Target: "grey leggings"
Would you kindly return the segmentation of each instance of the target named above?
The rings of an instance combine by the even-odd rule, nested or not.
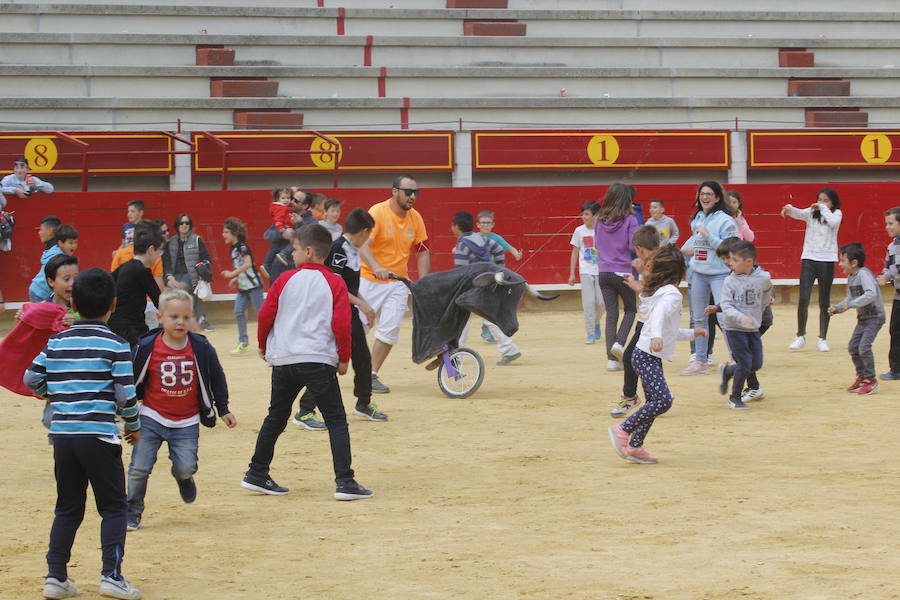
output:
[[[613,273],[601,272],[599,276],[600,289],[606,311],[605,332],[605,338],[608,360],[617,360],[610,352],[612,345],[617,342],[624,348],[627,342],[627,337],[633,325],[637,313],[636,295],[634,291],[627,286],[622,276]],[[624,313],[621,323],[618,323],[619,311],[618,298],[622,298]]]

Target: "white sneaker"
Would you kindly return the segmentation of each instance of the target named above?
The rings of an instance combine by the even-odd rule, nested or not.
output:
[[[750,389],[745,389],[742,394],[741,399],[744,403],[751,401],[760,400],[765,398],[764,391],[762,387],[756,390]]]
[[[691,353],[689,357],[688,365],[689,363],[689,365],[694,362],[695,362],[696,357],[695,353]]]
[[[819,351],[822,352],[829,352],[830,348],[825,339],[821,338],[818,338],[817,345]]]
[[[141,592],[123,577],[117,580],[109,576],[102,576],[99,587],[99,595],[115,598],[122,600],[139,600],[141,597]]]
[[[793,350],[803,349],[805,346],[805,336],[797,336],[793,342],[789,345],[789,349],[795,349]]]
[[[607,368],[606,366],[607,371],[620,371],[624,370],[623,364],[616,360],[608,360],[607,363]]]
[[[49,599],[60,600],[77,596],[78,591],[74,584],[74,580],[68,578],[64,581],[48,576],[45,580],[43,591],[43,597]]]
[[[708,355],[707,362],[707,364],[708,366],[712,366],[716,364],[713,357],[710,355]]]
[[[624,349],[622,345],[617,342],[615,342],[610,349],[610,353],[615,356],[618,361],[622,360],[624,353]]]

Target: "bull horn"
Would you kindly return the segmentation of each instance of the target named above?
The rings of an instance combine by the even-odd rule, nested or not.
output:
[[[550,301],[558,298],[561,294],[557,294],[552,296],[547,296],[542,294],[530,285],[526,285],[526,289],[530,295],[540,300],[545,301]]]

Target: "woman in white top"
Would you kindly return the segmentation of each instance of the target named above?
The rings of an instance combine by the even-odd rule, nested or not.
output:
[[[788,347],[792,349],[801,349],[805,347],[806,324],[813,283],[818,281],[819,289],[819,327],[818,350],[825,352],[830,350],[826,340],[830,317],[828,310],[830,303],[830,293],[834,275],[835,264],[838,260],[837,234],[842,220],[839,197],[835,189],[825,188],[818,193],[816,202],[804,209],[798,209],[787,203],[782,209],[781,214],[807,223],[801,259],[802,263],[800,277],[800,294],[798,304],[798,324],[797,337]]]

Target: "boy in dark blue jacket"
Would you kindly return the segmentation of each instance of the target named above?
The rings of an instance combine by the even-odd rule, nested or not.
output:
[[[137,397],[143,401],[139,417],[145,435],[135,447],[128,472],[128,508],[127,529],[132,531],[140,528],[148,479],[163,441],[167,442],[172,463],[172,473],[178,484],[181,497],[186,504],[196,500],[197,490],[193,477],[198,467],[199,423],[209,428],[216,425],[216,411],[229,428],[236,426],[236,419],[228,407],[228,390],[224,372],[213,347],[204,336],[189,332],[193,315],[192,296],[183,289],[168,289],[160,295],[158,319],[162,327],[152,331],[140,339],[132,354]]]

